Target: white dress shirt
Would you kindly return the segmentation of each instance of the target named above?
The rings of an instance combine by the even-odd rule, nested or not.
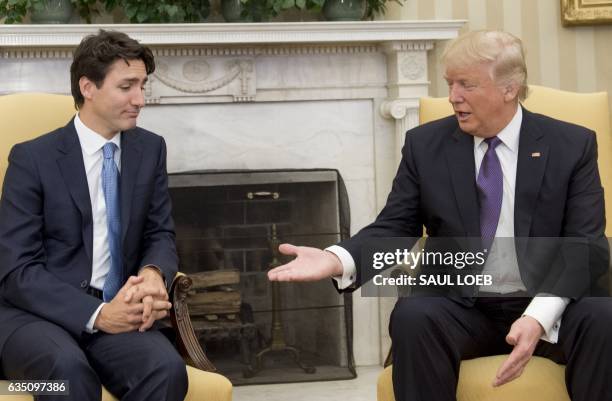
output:
[[[496,151],[501,165],[503,176],[503,195],[500,216],[495,236],[498,240],[494,241],[483,270],[483,274],[492,274],[494,285],[480,288],[488,292],[507,293],[526,289],[521,279],[515,250],[514,241],[505,238],[514,238],[514,201],[520,130],[522,119],[522,109],[519,105],[514,116],[507,126],[499,132],[497,136],[502,142],[497,146]],[[552,296],[535,296],[523,314],[529,316],[537,320],[544,329],[543,340],[553,343],[557,343],[560,326],[561,317],[570,299]],[[325,249],[337,255],[343,266],[343,275],[335,278],[340,289],[346,288],[355,282],[356,269],[354,260],[348,251],[341,247],[335,245]],[[476,178],[488,146],[482,137],[474,137],[474,155],[476,166]]]
[[[92,274],[90,282],[90,286],[101,290],[111,265],[106,212],[106,206],[102,184],[103,147],[108,141],[118,146],[114,154],[114,160],[120,172],[121,170],[121,133],[117,134],[109,141],[85,125],[76,114],[74,124],[81,147],[92,210],[93,234],[92,263]],[[104,303],[98,307],[86,325],[86,332],[95,332],[93,325]]]
[[[497,293],[509,293],[517,291],[525,291],[526,288],[521,280],[514,241],[514,201],[520,130],[522,118],[522,109],[519,107],[513,118],[508,125],[496,135],[501,141],[495,150],[501,165],[503,180],[503,194],[500,215],[492,247],[488,251],[487,259],[482,273],[492,275],[493,284],[485,287],[480,287],[481,291]],[[487,143],[480,137],[474,137],[474,156],[476,171],[476,180],[479,173],[481,164],[488,147]]]

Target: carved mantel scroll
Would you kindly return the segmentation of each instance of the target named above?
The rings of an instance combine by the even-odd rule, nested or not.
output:
[[[401,150],[404,144],[406,131],[418,125],[418,114],[419,104],[418,99],[396,99],[394,100],[386,101],[381,104],[381,109],[380,111],[383,117],[387,118],[391,118],[395,120],[395,135],[396,161],[398,165],[401,158]]]

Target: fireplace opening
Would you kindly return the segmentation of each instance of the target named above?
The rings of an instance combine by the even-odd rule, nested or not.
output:
[[[208,356],[220,372],[225,375],[236,385],[346,379],[355,377],[352,349],[352,300],[350,294],[339,294],[329,280],[312,283],[270,283],[266,274],[270,268],[292,260],[277,251],[278,245],[283,242],[323,248],[346,238],[349,232],[350,222],[348,199],[342,178],[335,169],[303,170],[199,171],[171,174],[169,178],[169,189],[172,201],[181,271],[192,276],[195,287],[187,301],[196,333]]]

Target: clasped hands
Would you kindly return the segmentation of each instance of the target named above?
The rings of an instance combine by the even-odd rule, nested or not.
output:
[[[95,328],[104,332],[114,334],[133,331],[137,330],[143,332],[149,329],[155,321],[166,317],[172,305],[168,300],[168,294],[161,275],[155,268],[145,267],[139,272],[138,276],[131,276],[113,299],[103,306],[94,323]]]
[[[270,270],[267,277],[272,281],[315,281],[342,275],[343,269],[341,262],[333,253],[310,247],[296,246],[289,244],[281,244],[279,250],[282,254],[296,257],[293,261]],[[493,387],[498,387],[519,377],[522,373],[532,356],[538,342],[545,331],[537,320],[529,316],[523,316],[516,320],[512,325],[505,339],[508,344],[513,346],[513,350],[499,368],[492,383]]]

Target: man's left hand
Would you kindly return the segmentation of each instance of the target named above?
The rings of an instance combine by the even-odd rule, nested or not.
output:
[[[537,320],[529,316],[524,316],[514,321],[506,338],[507,343],[514,346],[513,350],[497,371],[496,376],[493,382],[494,387],[500,386],[513,380],[519,377],[532,356],[538,342],[544,332],[543,328]]]
[[[167,311],[171,305],[168,301],[168,294],[162,276],[156,268],[150,267],[143,267],[137,276],[145,278],[142,283],[131,288],[126,294],[125,301],[135,303],[142,302],[144,306],[142,317],[142,324],[139,328],[139,332],[144,332],[152,326],[154,322],[167,316]]]

